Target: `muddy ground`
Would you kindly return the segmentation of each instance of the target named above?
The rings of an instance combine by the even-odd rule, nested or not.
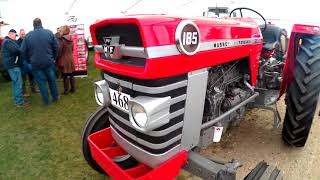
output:
[[[242,179],[256,166],[258,162],[264,160],[270,164],[274,165],[283,171],[285,180],[320,180],[320,119],[317,115],[314,120],[310,135],[306,145],[304,148],[293,148],[286,145],[282,142],[281,135],[282,123],[279,129],[273,129],[273,115],[270,111],[259,109],[254,109],[249,111],[248,111],[243,121],[240,123],[239,127],[233,127],[224,134],[221,142],[219,143],[210,145],[207,149],[200,151],[203,155],[217,159],[231,160],[232,158],[241,160],[244,166],[240,168],[237,173],[237,179]],[[285,111],[285,105],[283,100],[277,103],[277,106],[283,121]],[[186,172],[182,172],[178,179],[200,179]]]

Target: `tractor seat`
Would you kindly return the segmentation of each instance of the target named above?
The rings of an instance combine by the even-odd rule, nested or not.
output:
[[[269,43],[263,43],[263,47],[261,47],[265,50],[271,51],[272,50],[276,48],[276,46],[278,43],[276,40],[275,42]]]
[[[270,24],[268,24],[267,27],[263,33],[262,31],[263,41],[263,49],[266,50],[270,50],[275,49],[277,44],[279,44],[279,41],[281,33],[281,29],[278,27],[274,25]],[[260,25],[260,28],[264,28],[264,25]]]

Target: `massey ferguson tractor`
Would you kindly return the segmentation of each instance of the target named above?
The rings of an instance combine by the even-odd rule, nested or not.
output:
[[[278,41],[264,43],[262,33],[268,30],[268,25],[263,16],[249,8],[237,8],[230,12],[247,10],[255,12],[266,22],[261,28],[252,18],[236,17],[228,17],[223,19],[207,18],[186,18],[161,15],[148,15],[128,16],[103,20],[91,25],[90,29],[95,50],[95,66],[103,70],[103,80],[95,82],[95,98],[100,107],[88,120],[82,133],[82,147],[84,158],[93,169],[118,180],[173,179],[177,176],[182,168],[204,179],[236,179],[236,169],[241,166],[240,161],[219,162],[200,155],[198,151],[215,142],[219,142],[222,134],[228,127],[238,124],[248,108],[263,108],[271,110],[275,114],[274,127],[280,126],[280,117],[275,104],[285,92],[286,111],[282,131],[282,138],[285,143],[294,147],[303,147],[306,143],[316,109],[320,87],[320,30],[319,26],[294,25],[291,34],[286,59],[273,57],[273,51]],[[262,161],[245,179],[282,179],[282,172]],[[268,55],[260,56],[262,51]]]

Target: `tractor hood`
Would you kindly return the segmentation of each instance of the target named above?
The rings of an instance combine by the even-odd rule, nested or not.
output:
[[[124,75],[131,76],[136,78],[147,79],[162,78],[180,74],[230,61],[249,56],[260,54],[262,41],[262,36],[258,25],[251,18],[228,18],[224,19],[204,18],[190,18],[174,17],[159,15],[140,15],[138,16],[129,16],[121,18],[115,18],[103,20],[91,25],[90,29],[94,45],[96,46],[95,62],[96,66],[105,70]]]

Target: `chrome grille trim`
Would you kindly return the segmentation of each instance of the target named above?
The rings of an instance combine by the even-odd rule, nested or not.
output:
[[[134,140],[137,140],[137,137],[133,135],[127,131],[118,126],[112,119],[112,118],[109,117],[109,120],[112,126],[119,130],[121,130],[122,133]]]
[[[181,55],[180,51],[178,50],[177,46],[172,44],[173,45],[166,45],[143,48],[145,47],[126,46],[124,45],[119,45],[121,55],[125,56],[141,58],[157,58],[170,56]],[[199,52],[207,51],[212,50],[223,49],[241,46],[246,45],[250,45],[259,43],[263,40],[260,38],[241,38],[237,39],[216,39],[209,41],[205,42],[201,42],[200,45]],[[100,53],[104,53],[104,49],[102,45],[95,45],[95,50]]]
[[[165,97],[169,96],[173,99],[170,100],[170,106],[169,123],[165,125],[148,132],[142,132],[133,127],[129,119],[129,114],[120,110],[114,106],[108,107],[108,111],[110,114],[109,120],[110,119],[111,126],[122,138],[129,138],[126,140],[138,147],[152,154],[158,155],[169,151],[173,148],[180,144],[182,137],[182,131],[184,123],[183,119],[185,111],[186,92],[188,80],[187,76],[183,74],[172,77],[150,80],[138,79],[108,72],[105,72],[103,77],[109,85],[111,89],[117,89],[122,86],[122,92],[128,94],[133,98],[139,96],[156,97]]]
[[[182,101],[186,99],[186,94],[184,94],[184,95],[176,97],[176,98],[171,99],[170,104],[171,102],[171,105]]]
[[[146,53],[144,48],[131,46],[121,46],[120,51],[122,56],[138,57],[139,58],[147,58],[147,53]]]
[[[156,87],[150,87],[139,85],[133,84],[133,90],[143,92],[150,94],[157,94],[170,91],[176,89],[186,86],[187,86],[187,80],[183,80],[185,81],[182,81],[175,83],[164,86]]]
[[[132,89],[132,84],[133,83],[122,80],[117,79],[108,75],[104,73],[104,77],[106,80],[115,84],[118,84],[122,86],[127,88]]]
[[[186,86],[187,86],[187,80],[182,81],[171,84],[164,86],[154,87],[150,87],[134,84],[133,83],[122,80],[117,79],[106,74],[104,74],[104,78],[108,80],[107,81],[111,82],[115,84],[118,84],[127,88],[132,89],[135,91],[137,91],[150,94],[158,94],[170,91],[176,89]]]
[[[158,137],[164,136],[168,134],[173,131],[177,130],[177,129],[182,127],[183,126],[183,122],[179,122],[181,123],[176,124],[173,126],[171,126],[171,127],[161,131],[152,131],[148,133],[148,135]]]
[[[181,123],[175,124],[175,125],[161,131],[151,131],[147,133],[141,132],[142,133],[146,134],[150,136],[159,137],[166,135],[172,132],[173,131],[174,131],[183,126],[183,122],[179,122]],[[130,121],[126,120],[120,116],[118,115],[109,108],[108,107],[108,112],[114,117],[118,120],[130,127],[134,128],[131,123]]]
[[[181,109],[172,113],[169,115],[170,119],[172,119],[180,115],[184,114],[185,109],[183,109],[185,108]]]
[[[109,119],[110,121],[112,126],[124,134],[132,139],[137,141],[137,142],[146,146],[153,149],[161,149],[166,147],[172,144],[181,139],[182,135],[182,134],[179,135],[171,139],[170,140],[160,144],[156,144],[148,142],[140,138],[136,137],[119,126],[110,118]]]
[[[127,120],[123,118],[114,112],[109,108],[108,107],[108,112],[118,120],[127,125],[133,128],[135,128],[131,125],[130,121]]]

